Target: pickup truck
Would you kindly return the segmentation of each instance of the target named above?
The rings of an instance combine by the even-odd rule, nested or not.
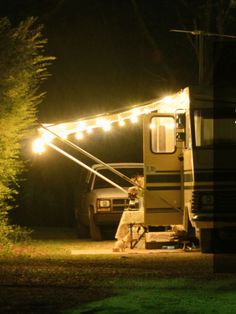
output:
[[[92,240],[99,241],[103,240],[104,231],[109,228],[115,231],[119,223],[123,211],[129,204],[128,194],[111,185],[92,172],[88,172],[82,192],[78,197],[79,199],[75,211],[77,235],[80,238],[87,238],[90,236]],[[143,175],[143,163],[110,163],[108,165],[114,168],[128,177],[131,178],[138,175]],[[95,164],[92,168],[122,187],[126,190],[132,185],[122,178],[112,172],[103,165]]]

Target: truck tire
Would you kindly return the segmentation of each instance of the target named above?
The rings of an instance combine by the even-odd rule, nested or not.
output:
[[[76,232],[77,238],[81,239],[85,239],[90,237],[89,228],[86,226],[77,221],[76,226]]]
[[[213,253],[214,251],[213,239],[214,229],[204,229],[204,228],[199,230],[200,232],[200,242],[201,252],[204,253]]]
[[[96,225],[94,218],[94,210],[91,206],[89,209],[89,224],[90,236],[92,240],[97,241],[102,241],[102,236],[101,232],[100,227]]]

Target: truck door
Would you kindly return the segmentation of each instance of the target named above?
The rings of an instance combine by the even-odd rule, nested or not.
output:
[[[175,114],[162,114],[152,113],[144,117],[144,166],[145,188],[144,196],[145,224],[152,226],[167,226],[173,224],[183,224],[182,200],[181,199],[183,192],[181,185],[182,179],[182,172],[181,172],[183,160],[182,155],[182,144],[178,143],[177,138],[176,119]]]

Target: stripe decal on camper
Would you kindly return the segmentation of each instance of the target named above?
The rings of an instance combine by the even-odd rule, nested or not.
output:
[[[180,186],[160,186],[162,187],[158,186],[147,186],[147,188],[146,186],[147,190],[151,191],[156,190],[180,190]]]
[[[174,183],[172,182],[180,183],[180,174],[165,174],[161,173],[159,174],[151,175],[147,175],[146,180],[147,183]]]
[[[227,169],[227,171],[225,170],[224,172],[220,171],[205,171],[199,170],[201,171],[195,171],[195,175],[194,176],[195,182],[213,182],[226,181],[224,182],[232,181],[236,182],[236,175],[235,171],[231,171]],[[154,174],[148,174],[146,177],[146,183],[179,183],[181,182],[181,178],[180,173],[176,173],[176,170],[174,174],[173,173],[173,172],[169,174],[168,173],[158,172]],[[188,169],[184,174],[184,181],[187,182],[193,182],[193,177],[191,172],[190,174]]]
[[[195,179],[194,183],[192,174],[189,170],[185,170],[184,177],[184,190],[200,190],[207,189],[205,190],[231,189],[235,189],[236,181],[236,175],[235,171],[231,171],[228,168],[227,171],[222,171],[222,170],[214,172],[204,169],[195,172]],[[176,171],[159,171],[153,174],[148,174],[146,178],[146,189],[149,191],[180,191],[181,187],[180,185],[181,179],[180,172]]]

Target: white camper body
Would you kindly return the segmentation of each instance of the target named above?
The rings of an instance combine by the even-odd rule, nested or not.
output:
[[[181,225],[188,233],[190,225],[195,229],[195,233],[200,239],[202,252],[209,252],[213,251],[213,233],[227,227],[236,227],[236,176],[235,169],[236,147],[236,136],[235,101],[219,99],[211,94],[194,90],[184,89],[189,101],[183,103],[178,100],[170,102],[168,106],[159,108],[156,112],[152,112],[144,117],[143,133],[144,139],[143,143],[145,187],[144,194],[144,223],[148,226],[162,226]]]

